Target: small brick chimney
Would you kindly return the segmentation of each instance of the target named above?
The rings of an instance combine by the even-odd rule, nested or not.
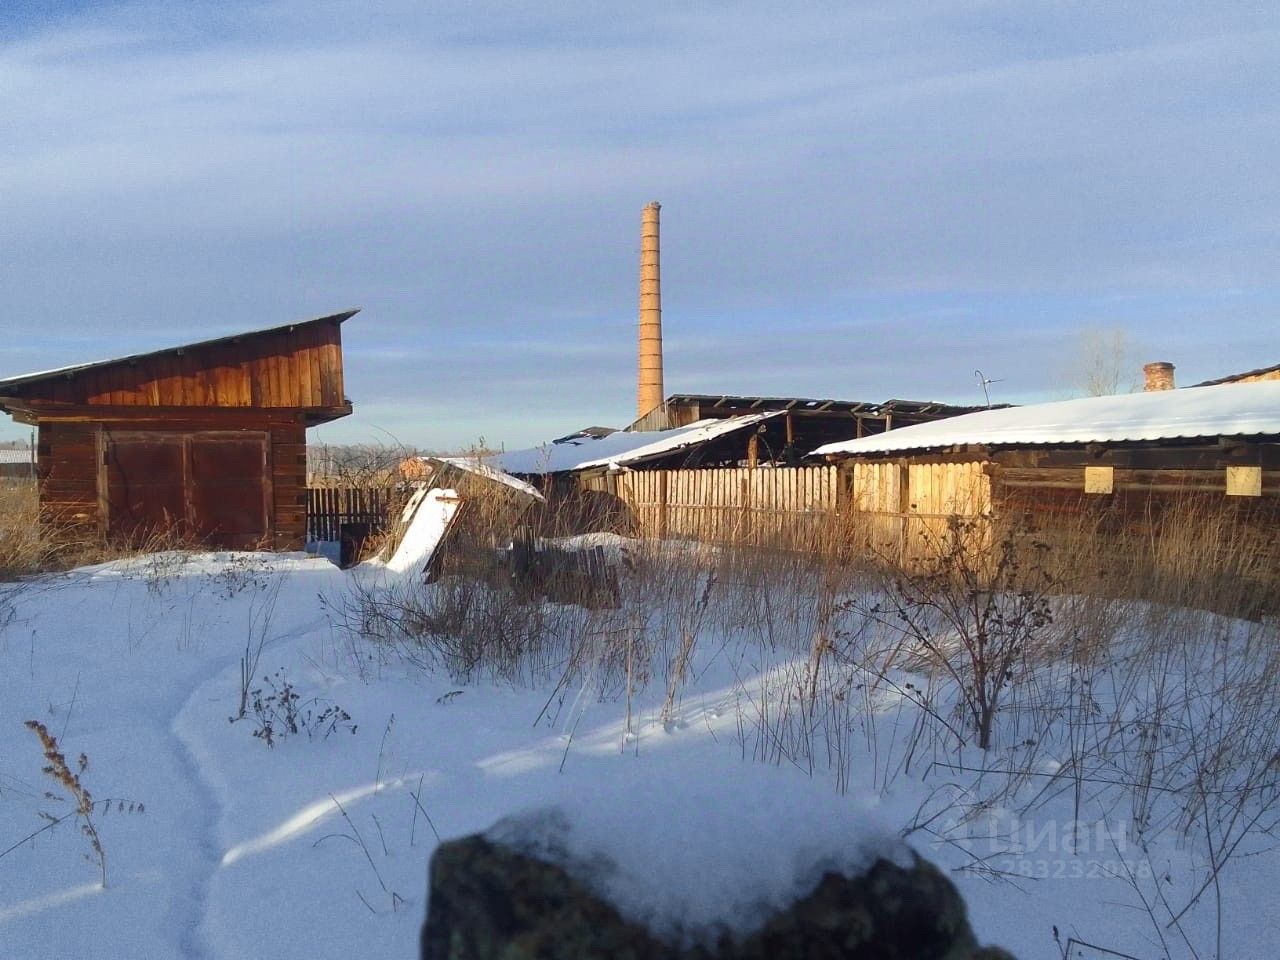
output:
[[[1175,368],[1173,363],[1162,361],[1146,363],[1143,368],[1144,378],[1144,391],[1149,392],[1171,390],[1175,388],[1174,372]]]

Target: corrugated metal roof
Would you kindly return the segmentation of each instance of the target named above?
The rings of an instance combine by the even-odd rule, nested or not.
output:
[[[992,447],[1135,441],[1151,441],[1228,436],[1280,435],[1280,380],[1070,400],[987,411],[906,427],[869,437],[824,445],[814,451],[814,455],[883,453],[926,450],[961,445],[979,445]]]
[[[342,323],[359,312],[359,307],[334,314],[263,329],[248,331],[197,342],[182,344],[110,359],[87,362],[0,379],[0,393],[5,389],[60,376],[68,377],[80,372],[119,363],[134,362],[171,353],[238,341],[243,338],[288,331],[295,327],[324,322]]]
[[[782,415],[783,411],[771,411],[758,414],[705,420],[684,427],[663,431],[639,432],[617,432],[601,438],[581,437],[528,449],[500,454],[488,460],[491,465],[510,474],[531,475],[565,472],[595,467],[608,467],[629,465],[712,440],[776,416]]]

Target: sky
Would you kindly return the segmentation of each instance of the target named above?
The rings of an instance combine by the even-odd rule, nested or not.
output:
[[[640,212],[649,200],[661,201],[666,392],[982,402],[981,369],[995,403],[1063,398],[1080,380],[1082,330],[1121,331],[1134,372],[1148,359],[1174,361],[1182,384],[1279,362],[1280,278],[1280,7],[1266,3],[964,2],[772,3],[404,2],[6,2],[0,21],[0,377],[172,345],[362,307],[344,327],[345,380],[356,414],[313,432],[312,441],[402,443],[432,449],[524,446],[592,424],[622,426],[634,418]],[[27,435],[5,421],[0,440]]]

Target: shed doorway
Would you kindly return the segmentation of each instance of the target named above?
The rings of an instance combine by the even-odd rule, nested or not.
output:
[[[220,433],[120,432],[107,430],[103,440],[107,534],[113,539],[138,543],[155,534],[167,531],[217,549],[260,549],[269,535],[268,436],[259,432]]]

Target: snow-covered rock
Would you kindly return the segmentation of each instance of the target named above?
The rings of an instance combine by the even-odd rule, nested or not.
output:
[[[775,910],[763,904],[745,931],[738,916],[695,930],[658,930],[631,917],[628,906],[603,893],[609,877],[627,869],[601,853],[588,854],[562,811],[555,810],[504,820],[487,832],[440,845],[432,861],[428,912],[421,943],[423,960],[566,958],[745,960],[807,960],[814,957],[833,957],[928,960],[995,960],[1010,956],[997,948],[978,949],[967,920],[964,902],[949,880],[933,864],[911,854],[902,862],[878,857],[851,873],[815,861],[799,874],[807,878],[803,895]],[[740,877],[742,888],[789,886],[795,878]],[[646,882],[688,891],[690,878],[649,876]],[[618,823],[618,834],[628,833],[628,824]]]

